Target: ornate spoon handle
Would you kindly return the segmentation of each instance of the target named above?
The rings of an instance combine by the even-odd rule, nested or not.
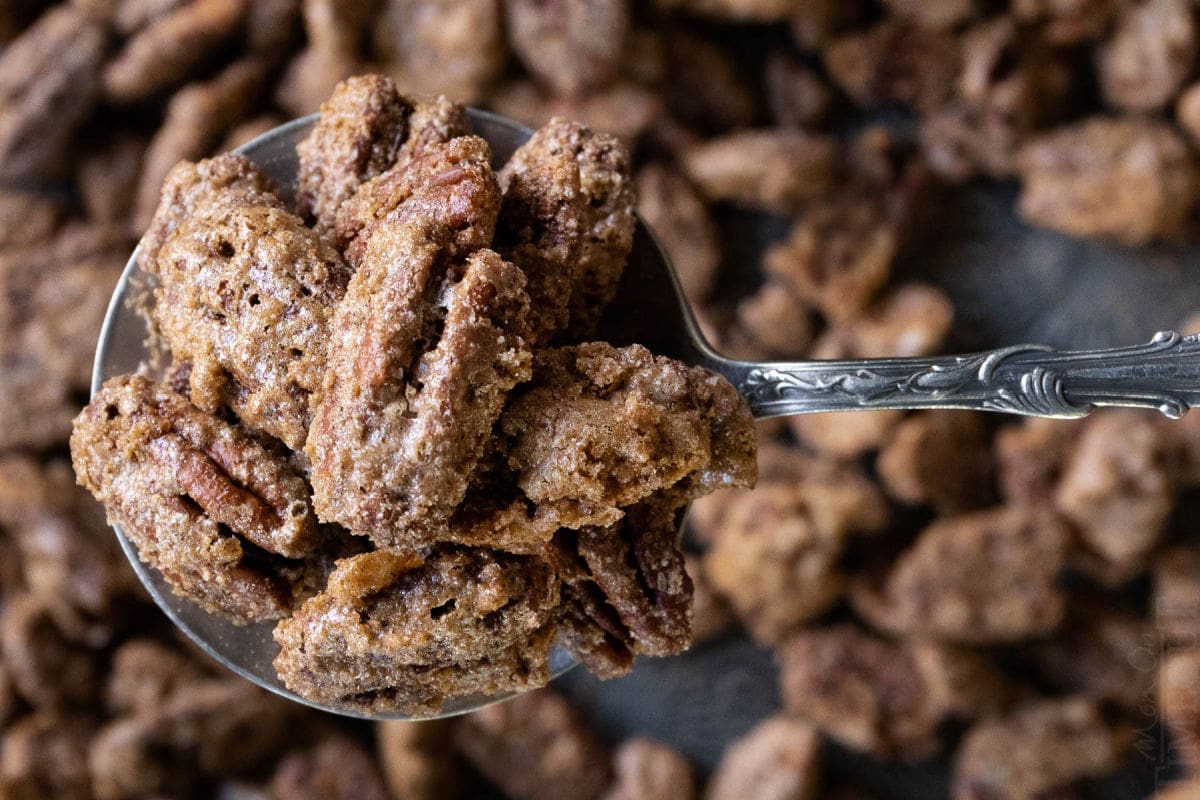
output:
[[[775,363],[722,362],[716,365],[738,387],[758,418],[814,412],[885,409],[960,408],[1059,418],[1083,417],[1099,406],[1152,407],[1176,419],[1200,401],[1200,335],[1181,336],[1173,331],[1163,331],[1145,345],[1094,351],[1059,351],[1039,345],[1019,345],[971,355],[935,357]]]

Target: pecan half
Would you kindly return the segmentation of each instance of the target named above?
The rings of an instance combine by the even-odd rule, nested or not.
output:
[[[71,441],[73,462],[80,483],[107,506],[110,521],[121,526],[145,562],[161,570],[176,592],[238,622],[277,618],[288,613],[294,597],[288,559],[309,555],[319,539],[305,483],[284,458],[267,450],[237,426],[201,411],[184,397],[135,374],[110,380],[76,419]]]

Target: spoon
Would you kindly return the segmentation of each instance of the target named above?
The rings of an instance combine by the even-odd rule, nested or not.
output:
[[[958,408],[1061,418],[1084,416],[1098,406],[1150,407],[1177,418],[1200,400],[1200,336],[1182,337],[1171,331],[1158,332],[1148,344],[1107,350],[1062,352],[1038,345],[1021,345],[968,355],[935,357],[767,363],[737,361],[720,356],[704,339],[665,252],[639,220],[629,261],[616,298],[603,319],[599,336],[618,345],[641,343],[654,352],[721,373],[743,394],[757,419],[800,413],[859,410]],[[211,657],[248,680],[289,699],[328,712],[361,717],[369,716],[305,699],[285,687],[270,663],[277,653],[272,622],[238,626],[174,594],[162,575],[142,562],[133,544],[116,528],[121,547],[142,583],[165,614]],[[116,286],[100,336],[92,379],[93,394],[108,378],[135,371],[153,356],[147,345],[145,303],[154,279],[139,270],[135,250]],[[273,129],[239,149],[275,181],[288,201],[293,200],[298,163],[295,147],[310,131],[318,116],[311,115]],[[471,109],[473,131],[489,141],[497,170],[533,131],[497,115]],[[512,695],[456,697],[447,701],[440,716],[466,713]],[[551,653],[550,672],[555,678],[575,665],[568,653],[557,648]],[[408,719],[403,713],[369,715],[375,719]]]

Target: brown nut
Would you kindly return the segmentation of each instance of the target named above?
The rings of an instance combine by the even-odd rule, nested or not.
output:
[[[176,591],[238,622],[277,618],[289,611],[293,588],[286,575],[289,565],[277,556],[296,558],[309,554],[318,540],[306,484],[283,458],[267,450],[238,427],[201,411],[184,398],[137,375],[111,379],[77,419],[72,439],[73,463],[81,484],[106,505],[110,520],[119,525],[138,547],[141,559],[161,570]]]

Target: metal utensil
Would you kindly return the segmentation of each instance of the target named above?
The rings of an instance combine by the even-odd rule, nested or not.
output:
[[[1200,399],[1200,337],[1161,332],[1147,345],[1096,351],[1062,352],[1026,344],[972,355],[927,358],[767,363],[736,361],[717,355],[700,332],[669,261],[649,230],[639,221],[630,260],[619,291],[602,324],[600,336],[617,344],[642,343],[653,351],[720,372],[739,388],[758,418],[810,412],[885,409],[959,408],[1055,417],[1082,416],[1100,405],[1155,407],[1169,416],[1179,416]],[[137,550],[118,527],[119,542],[144,586],[169,618],[213,658],[250,681],[290,699],[328,712],[361,716],[341,708],[314,703],[286,689],[270,664],[277,652],[270,623],[238,626],[174,594],[162,575],[139,560]],[[106,379],[137,370],[152,354],[147,346],[145,309],[137,304],[154,280],[137,268],[135,250],[118,282],[100,335],[92,379],[93,394]],[[315,114],[280,126],[240,148],[289,195],[294,191],[297,168],[296,144],[306,136],[317,118]],[[471,110],[473,130],[490,143],[497,169],[532,131],[494,114]],[[448,701],[441,716],[463,713],[500,700],[505,696],[475,696]],[[551,674],[557,677],[575,665],[568,654],[556,648],[551,657]],[[382,714],[374,718],[407,718],[401,714]]]

